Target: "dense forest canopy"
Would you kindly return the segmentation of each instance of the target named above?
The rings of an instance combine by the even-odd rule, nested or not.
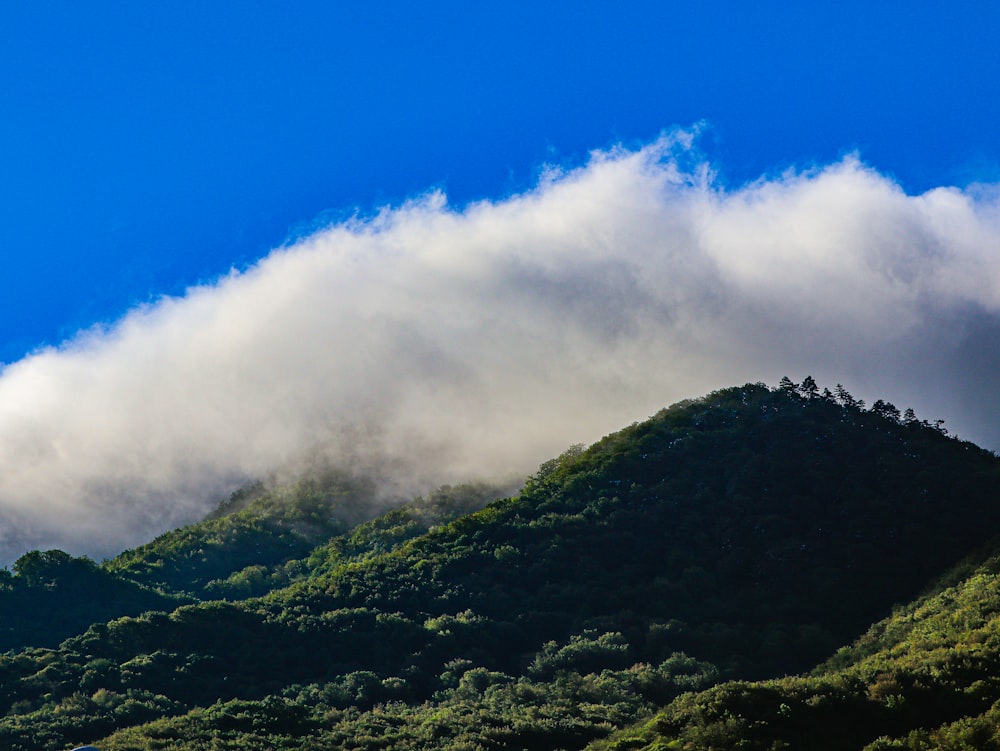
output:
[[[383,513],[360,513],[370,489],[360,478],[333,475],[281,487],[248,486],[201,523],[177,530],[100,565],[55,551],[28,553],[0,583],[7,653],[0,657],[0,745],[12,749],[62,749],[93,741],[103,750],[232,748],[577,749],[596,742],[611,747],[858,748],[871,742],[923,749],[924,733],[960,735],[956,721],[987,726],[1000,686],[988,673],[1000,659],[993,647],[995,533],[1000,517],[1000,458],[880,399],[869,408],[839,385],[831,392],[807,377],[802,383],[747,384],[674,405],[587,448],[576,446],[541,466],[519,492],[486,485],[449,486]]]

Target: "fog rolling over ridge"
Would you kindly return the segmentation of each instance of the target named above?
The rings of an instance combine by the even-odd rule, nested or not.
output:
[[[0,375],[0,560],[9,561],[31,547],[56,547],[97,556],[110,554],[198,516],[243,481],[323,455],[378,475],[385,496],[422,491],[443,482],[526,473],[573,442],[588,442],[677,400],[725,385],[812,373],[824,386],[841,381],[859,397],[889,399],[990,448],[1000,448],[1000,196],[995,187],[941,188],[914,197],[854,158],[733,188],[722,186],[690,147],[691,133],[673,132],[642,148],[596,152],[582,168],[545,171],[528,193],[454,209],[436,192],[367,218],[347,220],[275,251],[251,268],[132,312],[122,320],[7,365]]]

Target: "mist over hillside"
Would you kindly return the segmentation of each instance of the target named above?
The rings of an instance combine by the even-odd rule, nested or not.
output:
[[[640,148],[598,151],[580,168],[544,168],[533,191],[455,208],[438,192],[315,229],[244,270],[138,308],[125,317],[4,367],[0,377],[0,558],[8,562],[30,547],[56,547],[102,557],[201,516],[240,484],[278,470],[293,473],[319,457],[376,478],[381,499],[405,497],[447,482],[524,475],[571,443],[590,441],[681,398],[736,381],[775,380],[786,372],[847,384],[860,397],[884,396],[989,447],[1000,447],[997,413],[1000,331],[1000,204],[995,188],[939,188],[914,197],[852,156],[834,164],[768,176],[748,185],[726,186],[697,152],[694,132],[676,131]]]
[[[825,390],[808,377],[801,383],[745,384],[677,404],[585,447],[576,446],[542,464],[518,494],[495,498],[502,489],[481,485],[449,486],[365,522],[351,503],[372,490],[341,475],[277,488],[249,487],[201,523],[169,532],[104,564],[59,553],[25,555],[13,574],[0,572],[5,653],[0,654],[0,746],[16,751],[57,751],[89,741],[105,751],[230,749],[458,751],[471,748],[576,750],[606,738],[618,748],[631,748],[634,735],[608,736],[668,705],[656,724],[640,729],[642,745],[657,749],[660,735],[700,738],[691,748],[776,748],[775,740],[795,738],[791,748],[855,749],[874,739],[977,715],[996,701],[996,534],[1000,516],[1000,458],[880,400],[866,408],[843,387]],[[746,683],[805,671],[834,654],[811,678]],[[903,606],[928,588],[941,595]],[[870,629],[854,648],[837,650]]]

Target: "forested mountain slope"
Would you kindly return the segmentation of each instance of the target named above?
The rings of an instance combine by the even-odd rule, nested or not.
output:
[[[950,577],[959,581],[897,609],[892,616],[872,626],[854,645],[842,649],[808,676],[752,683],[734,682],[679,698],[651,721],[596,744],[593,751],[615,751],[672,748],[751,749],[806,748],[822,751],[910,749],[964,749],[980,751],[1000,748],[1000,555],[994,554],[970,571],[967,564]]]
[[[306,555],[317,545],[378,514],[384,508],[379,505],[371,482],[340,472],[319,473],[288,486],[266,487],[260,482],[236,493],[204,521],[164,534],[148,544],[126,551],[104,564],[104,568],[122,578],[169,593],[210,599],[218,596],[212,585],[251,565],[272,567]]]
[[[339,473],[326,473],[286,486],[268,488],[256,484],[235,494],[206,520],[168,533],[100,565],[85,557],[76,558],[58,550],[28,552],[8,571],[0,569],[0,651],[26,647],[51,647],[97,623],[154,610],[169,610],[205,599],[245,599],[305,578],[337,561],[385,552],[435,525],[445,524],[480,507],[511,489],[483,483],[443,487],[363,523],[386,505],[374,497],[371,483]]]
[[[304,578],[339,555],[351,557],[378,552],[428,530],[433,525],[444,524],[473,511],[514,488],[484,483],[442,487],[424,497],[400,505],[378,498],[371,479],[338,471],[323,471],[289,485],[266,487],[261,482],[238,491],[203,522],[166,533],[148,544],[124,552],[102,566],[120,578],[167,593],[203,599],[244,599]]]
[[[125,581],[103,570],[90,559],[72,557],[61,551],[33,551],[19,558],[11,572],[0,570],[0,651],[26,647],[55,647],[64,639],[86,629],[89,625],[125,615],[137,615],[150,610],[174,609],[186,601],[182,598],[166,595],[130,581]]]
[[[0,744],[10,748],[59,748],[132,726],[102,741],[101,748],[380,748],[578,748],[662,704],[679,692],[725,678],[762,678],[809,669],[992,536],[1000,519],[1000,459],[878,402],[870,411],[845,394],[823,396],[808,379],[802,387],[747,385],[683,404],[543,466],[522,493],[445,525],[386,536],[396,526],[389,517],[368,527],[368,538],[341,537],[307,557],[296,583],[254,601],[205,603],[96,626],[52,651],[29,651],[0,658]],[[172,591],[198,591],[173,583]]]

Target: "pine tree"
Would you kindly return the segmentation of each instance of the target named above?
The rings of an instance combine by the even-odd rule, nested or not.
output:
[[[811,375],[807,375],[803,381],[799,389],[799,393],[803,396],[810,399],[817,398],[819,395],[819,391],[818,386],[815,380]]]
[[[842,384],[838,383],[835,387],[834,392],[837,400],[841,405],[849,407],[857,406],[857,402],[854,398],[846,389]]]

